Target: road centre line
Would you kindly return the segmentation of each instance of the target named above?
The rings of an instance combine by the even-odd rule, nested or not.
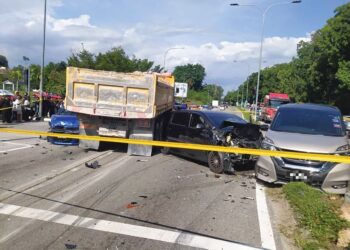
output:
[[[112,233],[147,239],[182,245],[192,247],[217,250],[229,249],[242,250],[252,250],[257,248],[233,242],[226,241],[184,232],[180,231],[173,231],[123,223],[112,221],[102,220],[86,217],[82,217],[74,215],[61,213],[45,210],[26,207],[2,203],[0,203],[0,214],[49,222],[76,227]]]
[[[276,249],[276,246],[274,238],[273,231],[270,218],[266,200],[265,190],[264,186],[260,185],[257,181],[256,186],[256,198],[258,217],[262,247],[267,249],[274,250]]]
[[[248,148],[232,147],[212,145],[196,144],[174,142],[158,141],[148,140],[130,139],[114,137],[93,136],[70,134],[53,133],[47,132],[37,131],[33,131],[14,129],[8,129],[0,128],[0,132],[11,133],[34,135],[48,136],[62,138],[80,139],[85,140],[97,141],[114,142],[128,144],[135,144],[153,146],[157,146],[175,148],[189,149],[209,151],[244,154],[256,155],[261,156],[284,157],[289,158],[310,160],[343,163],[350,163],[350,156],[344,156],[331,154],[309,153],[297,152],[293,152],[274,150],[268,150]]]

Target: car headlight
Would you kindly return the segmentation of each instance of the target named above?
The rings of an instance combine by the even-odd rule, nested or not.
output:
[[[344,145],[340,147],[337,148],[335,153],[339,155],[350,155],[350,148],[349,144],[345,144],[347,145]]]
[[[263,140],[261,145],[263,149],[270,150],[276,150],[276,147],[274,146],[274,142],[270,139],[267,137],[266,136],[264,140]]]

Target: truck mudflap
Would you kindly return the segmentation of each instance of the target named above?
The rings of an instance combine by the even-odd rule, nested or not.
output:
[[[140,145],[132,144],[128,144],[128,148],[127,153],[129,155],[148,156],[152,156],[152,146]],[[130,139],[149,140],[153,140],[153,135],[151,130],[150,133],[138,133],[130,134],[129,137]]]
[[[137,120],[132,120],[129,124],[129,139],[149,140],[153,140],[155,138],[153,137],[154,131],[155,119],[135,119]],[[140,145],[132,144],[128,144],[128,152],[127,150],[128,155],[148,156],[152,156],[152,146]]]

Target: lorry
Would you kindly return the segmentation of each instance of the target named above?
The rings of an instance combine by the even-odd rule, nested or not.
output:
[[[273,119],[279,107],[280,106],[284,104],[290,103],[290,99],[287,93],[270,93],[269,94],[265,96],[261,109],[261,114],[260,119],[265,122],[271,122]]]
[[[174,104],[174,78],[171,74],[149,73],[136,72],[130,73],[122,73],[107,71],[86,69],[74,67],[67,67],[66,74],[66,96],[65,103],[66,109],[77,114],[80,124],[80,134],[95,136],[101,136],[148,140],[162,140],[164,129],[164,124],[169,116]],[[128,154],[133,155],[152,156],[152,146],[128,144]],[[94,149],[99,149],[101,141],[79,140],[79,146],[83,148]]]
[[[218,108],[219,106],[219,101],[217,100],[212,100],[212,107]]]

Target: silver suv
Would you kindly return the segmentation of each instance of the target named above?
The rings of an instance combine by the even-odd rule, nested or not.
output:
[[[262,144],[263,149],[287,151],[331,154],[348,155],[350,151],[346,128],[346,124],[343,122],[341,113],[338,108],[330,106],[311,104],[287,104],[280,107],[268,131]],[[290,158],[260,156],[256,164],[255,169],[257,178],[270,183],[285,183],[291,181],[304,181],[327,192],[340,194],[345,193],[350,180],[350,164],[292,159]]]

